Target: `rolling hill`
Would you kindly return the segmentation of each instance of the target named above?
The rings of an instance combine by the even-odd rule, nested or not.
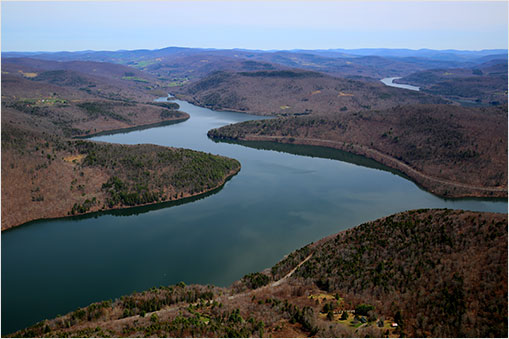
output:
[[[382,109],[404,104],[428,103],[446,103],[443,99],[419,93],[388,87],[380,83],[373,83],[348,79],[336,78],[320,73],[293,69],[295,70],[274,70],[243,72],[216,72],[203,79],[173,89],[172,94],[197,105],[219,110],[230,110],[261,115],[288,115],[303,114],[324,115],[361,110]]]
[[[160,84],[153,76],[121,65],[92,62],[59,62],[20,58],[6,60],[2,65],[2,230],[36,219],[61,217],[98,211],[176,200],[210,191],[220,186],[240,169],[240,164],[232,159],[195,152],[149,145],[128,146],[100,144],[75,140],[75,138],[107,132],[181,122],[189,118],[189,114],[179,111],[179,104],[167,102],[155,103],[154,98],[165,93]]]
[[[468,68],[436,69],[417,72],[396,80],[396,83],[412,84],[420,87],[423,92],[441,96],[447,99],[455,101],[465,105],[475,106],[486,105],[494,105],[507,104],[508,92],[507,56],[505,59],[492,60],[474,67]]]
[[[413,106],[400,106],[390,109],[340,113],[332,115],[282,118],[260,121],[250,121],[227,126],[209,131],[209,137],[219,140],[270,141],[331,147],[368,157],[402,172],[427,190],[439,195],[447,197],[475,196],[482,197],[507,197],[507,107],[474,108],[446,105],[415,105]]]

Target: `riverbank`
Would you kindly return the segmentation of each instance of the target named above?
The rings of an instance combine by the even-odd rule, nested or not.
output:
[[[318,116],[349,112],[386,109],[400,105],[419,104],[442,104],[448,102],[440,98],[424,94],[417,91],[406,91],[385,85],[380,82],[368,82],[349,79],[336,78],[320,73],[294,70],[296,71],[216,72],[202,79],[172,89],[172,94],[179,98],[199,106],[217,110],[225,110],[234,111],[257,115],[268,115],[272,116],[308,114]]]
[[[358,113],[347,113],[331,117],[306,117],[284,118],[253,122],[246,122],[214,129],[208,132],[209,137],[219,139],[253,141],[271,141],[307,145],[331,147],[369,158],[403,173],[426,190],[444,198],[478,197],[483,198],[507,198],[507,157],[499,155],[507,153],[507,121],[507,111],[502,107],[495,107],[478,109],[444,105],[419,105],[417,106],[402,106],[389,110]]]
[[[226,107],[215,108],[201,102],[191,95],[189,95],[178,93],[174,93],[176,94],[172,94],[173,98],[175,99],[184,101],[196,106],[213,110],[227,112],[239,113],[248,114],[254,116],[264,116],[268,117],[272,114],[266,113],[254,112],[238,109]]]
[[[185,121],[190,118],[189,114],[182,112],[178,112],[180,117],[160,121],[160,122],[145,124],[138,124],[134,126],[127,127],[121,128],[104,130],[99,132],[92,133],[79,135],[72,137],[78,139],[86,139],[98,136],[110,135],[120,133],[126,133],[134,131],[147,129],[151,128],[165,126],[180,123]]]
[[[221,190],[226,183],[241,171],[240,167],[238,170],[234,170],[229,173],[219,185],[193,194],[186,193],[177,198],[159,202],[140,204],[134,206],[93,209],[90,210],[85,213],[77,213],[70,217],[68,213],[66,214],[61,213],[54,216],[47,217],[29,220],[18,225],[14,225],[7,228],[2,228],[2,233],[13,229],[14,228],[25,226],[35,222],[80,217],[85,217],[95,215],[99,213],[103,214],[116,211],[124,211],[126,212],[137,209],[141,207],[153,207],[157,210],[157,206],[162,206],[158,208],[165,208],[165,205],[172,204],[171,206],[180,204],[197,199],[204,198]]]
[[[374,160],[384,165],[401,172],[424,189],[434,194],[444,198],[462,198],[466,197],[485,198],[503,198],[507,197],[507,187],[480,187],[429,176],[417,170],[397,159],[374,149],[361,145],[334,141],[323,139],[319,139],[295,137],[266,136],[254,135],[248,134],[239,139],[231,139],[231,140],[254,141],[266,141],[279,143],[304,145],[328,147],[348,152]]]
[[[310,242],[364,222],[402,211],[426,207],[458,208],[475,211],[507,211],[507,203],[486,199],[444,200],[423,191],[407,180],[387,172],[376,170],[376,166],[341,158],[328,158],[324,152],[299,154],[250,148],[223,142],[215,142],[206,137],[208,130],[258,117],[237,113],[217,112],[176,101],[192,118],[184,123],[135,132],[98,137],[93,140],[111,144],[135,145],[146,143],[197,150],[205,153],[216,154],[239,160],[242,164],[242,171],[218,193],[201,199],[180,200],[179,204],[167,203],[131,209],[120,209],[77,217],[37,222],[27,227],[16,227],[2,234],[2,320],[4,335],[59,314],[64,314],[98,300],[106,300],[157,286],[176,284],[180,281],[227,286],[249,272],[256,272],[271,266],[286,254]],[[72,187],[79,203],[91,198],[86,181],[89,176],[88,165],[82,169],[69,158],[70,179],[59,184],[63,191],[70,191],[71,179],[79,179]],[[49,163],[45,156],[53,153],[54,145],[30,144],[28,150],[40,149],[34,158],[40,166]],[[47,184],[40,179],[46,169],[41,168],[36,173],[35,187]],[[31,193],[30,180],[25,190],[20,185],[14,194]],[[28,194],[26,205],[37,206]],[[86,195],[82,197],[78,185],[84,185]],[[31,250],[20,252],[20,244]],[[80,140],[69,140],[73,143],[91,142]],[[106,175],[99,187],[111,177]],[[24,168],[16,167],[17,172],[23,172]],[[9,160],[2,165],[11,167]],[[132,164],[137,164],[139,159],[133,159]],[[34,281],[39,283],[34,290]]]
[[[345,231],[327,236],[288,254],[270,269],[246,275],[226,288],[202,284],[185,285],[184,281],[171,286],[154,287],[141,293],[136,292],[116,299],[94,303],[53,319],[43,321],[7,336],[28,337],[54,336],[59,337],[151,337],[258,337],[367,337],[423,337],[427,336],[440,337],[506,337],[507,299],[504,295],[507,288],[507,215],[503,213],[484,213],[446,209],[420,209],[395,214],[362,224]],[[473,311],[468,322],[461,322],[466,310]],[[444,299],[455,299],[444,308]],[[422,314],[428,314],[428,321],[422,321]]]

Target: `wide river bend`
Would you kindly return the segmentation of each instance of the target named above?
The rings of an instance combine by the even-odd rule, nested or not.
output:
[[[242,165],[240,173],[227,182],[224,187],[202,199],[193,199],[181,204],[167,204],[94,214],[85,216],[32,222],[2,233],[2,334],[10,333],[44,319],[68,312],[96,301],[111,299],[155,286],[185,282],[226,286],[248,273],[271,267],[286,254],[311,242],[361,223],[404,210],[423,208],[447,208],[507,212],[507,201],[474,199],[446,200],[425,192],[412,182],[367,159],[328,149],[288,145],[258,144],[256,148],[228,143],[217,143],[207,138],[207,131],[227,124],[261,118],[238,113],[213,111],[176,100],[182,110],[190,114],[190,119],[182,123],[121,134],[99,136],[92,140],[129,144],[148,143],[194,149],[239,159]]]

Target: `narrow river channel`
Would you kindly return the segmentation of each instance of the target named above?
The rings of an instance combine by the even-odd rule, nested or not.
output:
[[[411,90],[416,91],[420,91],[420,88],[416,86],[409,85],[403,84],[394,83],[394,80],[400,79],[402,77],[391,77],[389,78],[384,78],[380,80],[383,83],[388,86],[393,87]]]
[[[182,123],[121,134],[99,136],[92,140],[130,144],[147,143],[188,148],[236,158],[242,163],[242,170],[221,189],[201,199],[194,199],[182,204],[167,204],[71,218],[33,222],[2,233],[2,334],[6,334],[44,319],[68,312],[95,301],[110,299],[155,286],[174,284],[178,282],[210,284],[226,286],[246,274],[272,266],[288,253],[318,239],[364,222],[404,210],[420,208],[457,208],[481,211],[507,212],[507,201],[477,199],[445,200],[424,191],[410,181],[367,159],[328,149],[286,145],[258,144],[256,148],[228,143],[217,143],[207,138],[206,134],[209,129],[258,117],[238,113],[218,112],[176,101],[192,118]]]

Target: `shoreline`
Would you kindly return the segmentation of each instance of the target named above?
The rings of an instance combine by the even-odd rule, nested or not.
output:
[[[254,116],[260,116],[269,118],[274,116],[276,116],[270,113],[264,113],[245,111],[229,108],[216,108],[207,106],[197,101],[192,97],[185,95],[180,94],[176,93],[178,94],[171,94],[173,98],[178,100],[185,101],[193,105],[203,108],[215,111],[232,112],[237,113],[241,113]]]
[[[240,162],[238,169],[233,170],[228,173],[218,185],[209,189],[192,194],[186,193],[180,198],[157,202],[143,204],[132,206],[118,206],[110,208],[91,210],[84,213],[75,214],[71,216],[67,214],[58,216],[43,218],[39,218],[30,220],[17,225],[13,225],[6,228],[1,228],[1,233],[20,227],[32,225],[30,224],[51,220],[81,218],[92,217],[92,214],[107,214],[116,211],[122,211],[144,207],[155,207],[158,205],[175,203],[176,204],[185,202],[186,199],[199,199],[203,196],[204,197],[214,193],[214,191],[222,189],[227,182],[240,172],[241,168]]]
[[[84,135],[79,135],[71,137],[71,139],[87,139],[98,136],[121,134],[139,130],[142,130],[151,128],[164,126],[176,124],[187,121],[190,117],[190,115],[184,112],[185,116],[181,118],[179,118],[168,120],[164,120],[159,122],[147,124],[138,125],[129,127],[107,130],[98,132]]]
[[[361,228],[366,226],[380,230],[380,223],[382,228],[388,227],[384,223],[388,220],[396,219],[396,222],[403,222],[407,220],[415,220],[414,215],[425,213],[432,216],[444,216],[446,221],[449,216],[457,220],[467,220],[476,216],[481,217],[481,213],[455,208],[426,208],[422,209],[415,209],[394,213],[357,224],[348,229],[333,233],[293,250],[282,256],[274,266],[258,271],[258,273],[269,275],[270,279],[266,285],[240,290],[235,290],[235,284],[241,282],[243,278],[239,278],[231,285],[227,287],[194,283],[187,285],[173,284],[168,287],[190,288],[204,286],[220,291],[211,300],[226,304],[237,303],[233,300],[241,298],[264,300],[265,294],[259,295],[266,291],[273,295],[274,289],[281,285],[285,288],[287,282],[301,266],[314,257],[319,258],[324,246],[335,239],[341,240],[351,232],[360,232]],[[176,298],[176,302],[169,302],[151,311],[141,314],[132,314],[128,316],[120,316],[121,312],[113,312],[114,317],[98,320],[90,319],[72,325],[75,334],[84,329],[98,327],[102,329],[109,326],[118,328],[120,323],[124,328],[127,323],[132,321],[136,322],[145,320],[148,326],[155,321],[149,320],[155,314],[160,319],[164,319],[165,315],[185,308],[193,303],[183,303]],[[42,325],[50,326],[54,333],[66,333],[72,336],[72,332],[65,332],[65,321],[73,317],[75,311],[69,310],[68,312],[49,319],[41,320]],[[31,330],[39,331],[33,337],[44,337],[43,326],[38,326],[39,322],[32,325],[4,334],[5,337],[26,336],[26,331]],[[137,292],[136,291],[116,297],[107,307],[123,307],[120,302],[124,297],[141,296],[152,291],[167,289],[161,285],[158,289],[154,287]],[[284,262],[291,254],[298,258],[288,267],[289,271],[278,278],[269,272],[279,264]],[[495,212],[482,212],[482,218],[493,220],[492,224],[500,218],[502,225],[507,222],[507,214]],[[90,306],[101,304],[101,301],[97,300],[79,307],[76,310],[84,310],[90,314]],[[295,299],[291,299],[294,303],[298,296],[292,295]],[[308,247],[307,253],[300,251]],[[254,305],[264,305],[258,302]],[[423,222],[423,218],[417,220]],[[324,291],[318,289],[314,291]],[[134,337],[144,337],[140,335]],[[466,227],[462,224],[461,228]],[[457,233],[461,234],[460,229]]]
[[[503,199],[508,197],[507,192],[507,187],[479,187],[430,176],[418,171],[407,164],[377,150],[361,145],[355,144],[349,144],[323,139],[319,139],[296,137],[291,137],[294,141],[290,141],[290,137],[276,136],[263,136],[248,134],[243,137],[238,139],[226,138],[222,139],[231,140],[248,141],[266,141],[284,144],[305,145],[326,147],[340,150],[365,157],[403,173],[413,182],[425,190],[425,191],[443,198],[498,198]],[[220,140],[223,138],[211,137],[215,140]]]
[[[115,129],[101,131],[96,133],[71,137],[68,139],[81,140],[86,140],[96,136],[120,134],[138,130],[142,130],[152,128],[176,124],[189,120],[190,116],[187,112],[181,112],[185,117],[175,119],[165,120],[159,122],[134,126],[130,127]],[[2,227],[0,232],[2,232],[34,222],[45,220],[61,219],[68,217],[82,216],[88,214],[129,208],[133,208],[178,201],[182,199],[191,198],[201,194],[205,194],[225,184],[226,180],[223,180],[223,184],[206,191],[200,192],[196,194],[190,195],[187,194],[181,198],[177,199],[134,206],[110,208],[111,209],[95,210],[89,211],[85,213],[77,214],[70,216],[66,214],[64,216],[60,213],[55,213],[55,216],[31,219],[18,224],[14,224],[4,228]],[[240,171],[240,166],[237,173],[230,173],[227,175],[227,179],[231,178]],[[92,140],[90,142],[98,142]]]

